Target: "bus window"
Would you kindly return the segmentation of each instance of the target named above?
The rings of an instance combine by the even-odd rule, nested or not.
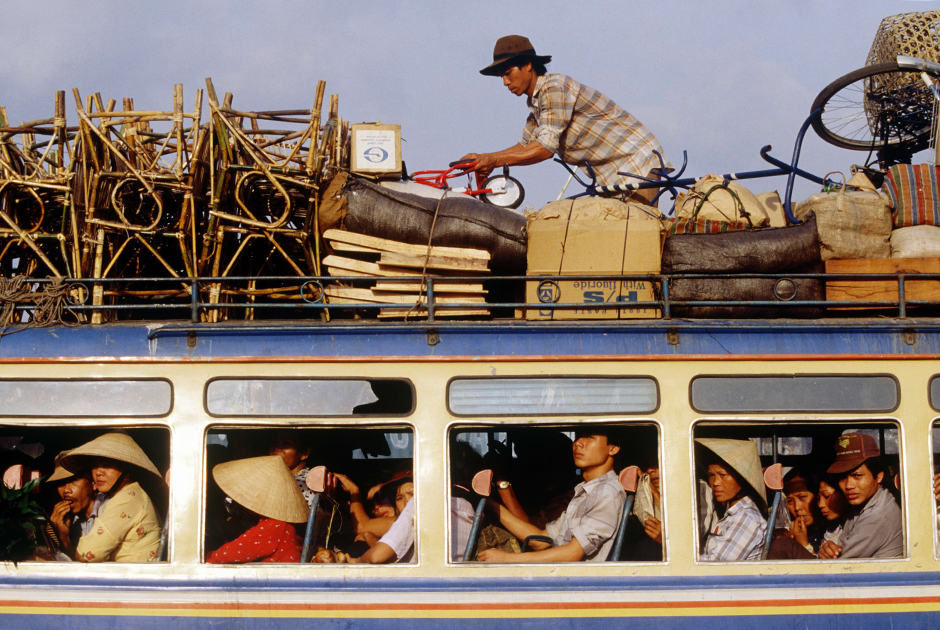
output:
[[[300,425],[259,427],[211,426],[206,435],[205,562],[212,564],[236,564],[260,562],[299,563],[305,546],[309,551],[304,561],[315,563],[415,563],[415,552],[413,456],[414,432],[410,427],[313,427]]]
[[[940,422],[935,422],[932,426],[932,432],[931,439],[932,447],[931,451],[932,457],[932,468],[933,474],[932,479],[932,483],[935,504],[936,520],[936,527],[938,534],[938,545],[940,545]],[[931,383],[931,393],[933,393],[933,384],[936,380],[936,376]],[[940,550],[937,554],[940,555]]]
[[[412,414],[415,403],[414,390],[411,381],[395,379],[376,379],[244,378],[219,378],[208,381],[205,390],[205,405],[207,413],[212,416],[325,417],[356,416],[404,416]]]
[[[168,556],[168,541],[165,535],[168,503],[168,489],[164,480],[169,468],[169,430],[164,427],[47,427],[0,425],[0,468],[6,488],[19,490],[32,480],[38,480],[32,495],[45,519],[33,522],[34,533],[1,559],[18,561],[163,562]],[[30,515],[24,513],[8,532],[29,530]]]
[[[749,425],[703,422],[694,426],[694,467],[698,488],[698,509],[699,561],[728,562],[762,560],[841,560],[904,557],[904,550],[900,472],[899,429],[895,422],[827,422]],[[782,464],[784,485],[776,515],[771,514],[775,493],[764,485],[764,469],[774,463]],[[800,449],[780,447],[799,443]],[[767,540],[768,520],[773,531]]]
[[[1,379],[0,384],[0,408],[4,417],[162,417],[168,415],[172,408],[173,395],[171,382],[163,379]]]
[[[900,389],[897,379],[891,375],[798,375],[700,376],[693,378],[690,389],[691,404],[694,410],[706,413],[769,412],[891,412],[897,408],[900,398]]]
[[[650,423],[592,423],[586,422],[552,425],[511,424],[463,426],[452,429],[449,435],[451,499],[449,558],[452,562],[464,562],[480,497],[470,484],[475,474],[485,469],[493,470],[493,486],[468,559],[477,562],[542,562],[589,561],[660,562],[664,560],[662,507],[659,458],[659,427]],[[619,549],[617,543],[626,497],[617,476],[627,466],[639,466],[641,475]],[[544,541],[525,541],[530,536],[546,537]]]
[[[578,415],[627,414],[649,414],[659,408],[659,393],[657,381],[650,377],[597,377],[559,377],[545,378],[523,377],[454,378],[448,385],[448,408],[455,416],[466,416]]]

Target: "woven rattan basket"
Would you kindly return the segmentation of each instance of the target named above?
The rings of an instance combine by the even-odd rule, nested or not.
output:
[[[870,65],[893,61],[900,55],[915,57],[940,63],[940,11],[924,11],[890,16],[883,19],[875,36],[866,64]]]

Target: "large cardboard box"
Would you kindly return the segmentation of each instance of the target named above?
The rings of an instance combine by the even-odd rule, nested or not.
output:
[[[660,272],[663,227],[656,210],[645,206],[608,199],[588,198],[573,201],[567,200],[552,203],[530,217],[528,226],[527,275],[595,275],[656,274]],[[525,318],[533,320],[608,319],[629,318],[657,318],[661,316],[659,309],[624,307],[631,302],[654,301],[654,283],[647,281],[621,281],[598,279],[591,280],[551,280],[547,282],[527,282],[526,303],[580,303],[585,307],[572,310],[528,309]]]
[[[829,260],[825,264],[827,273],[903,273],[907,274],[928,273],[935,274],[940,273],[940,258],[888,258],[882,259]],[[826,280],[826,300],[831,301],[897,301],[899,297],[897,279],[879,280]],[[940,300],[940,280],[915,280],[909,275],[905,280],[905,300]],[[833,309],[863,308],[848,306],[844,307],[829,307]]]
[[[361,123],[351,125],[350,130],[351,137],[350,144],[350,171],[354,174],[376,177],[385,176],[401,176],[402,167],[401,158],[401,130],[400,125],[390,125],[378,123]]]

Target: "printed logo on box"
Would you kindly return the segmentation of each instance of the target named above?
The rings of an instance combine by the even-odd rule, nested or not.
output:
[[[374,163],[379,163],[388,159],[389,155],[387,151],[380,147],[372,147],[363,152],[363,157],[368,161]]]

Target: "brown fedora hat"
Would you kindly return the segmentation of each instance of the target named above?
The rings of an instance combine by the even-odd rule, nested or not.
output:
[[[552,57],[548,55],[538,55],[528,38],[518,35],[510,35],[498,39],[494,47],[493,63],[480,71],[481,74],[488,76],[500,76],[512,60],[521,56],[525,56],[543,64],[550,62]]]

